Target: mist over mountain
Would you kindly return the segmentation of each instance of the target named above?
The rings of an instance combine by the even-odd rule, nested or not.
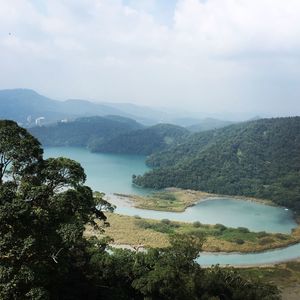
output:
[[[114,115],[117,115],[130,118],[149,126],[159,123],[169,123],[187,127],[196,124],[207,124],[208,117],[214,117],[216,124],[209,125],[204,129],[211,129],[220,127],[220,125],[227,125],[226,121],[219,121],[223,116],[227,120],[226,115],[210,115],[203,113],[173,110],[171,107],[165,108],[154,108],[127,103],[92,102],[84,99],[70,99],[63,101],[58,101],[42,95],[33,90],[27,89],[6,89],[0,91],[0,119],[11,119],[16,121],[27,128],[34,125],[39,117],[42,124],[47,124],[63,120],[73,120],[79,117]],[[248,118],[240,117],[243,121]],[[191,127],[192,132],[197,129]]]

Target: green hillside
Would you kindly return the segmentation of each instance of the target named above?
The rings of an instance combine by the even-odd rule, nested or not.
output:
[[[172,145],[176,145],[182,141],[189,134],[188,130],[182,127],[174,125],[168,124],[160,124],[143,129],[141,129],[122,134],[107,141],[103,143],[94,144],[93,151],[102,152],[116,153],[137,154],[141,154],[148,155],[156,151],[160,151]]]
[[[187,127],[191,132],[198,132],[216,129],[220,128],[233,124],[233,122],[229,121],[222,120],[211,118],[208,118],[200,120],[198,122],[194,124]]]
[[[272,199],[279,204],[300,210],[300,117],[263,119],[230,126],[217,130],[194,134],[182,144],[171,148],[165,151],[157,153],[149,157],[148,164],[156,168],[142,176],[137,176],[133,183],[147,187],[161,188],[173,186],[183,188],[187,188],[222,194],[243,195]]]
[[[76,119],[75,121],[65,123],[59,122],[50,126],[33,127],[28,130],[45,146],[79,146],[93,148],[93,145],[107,140],[122,133],[124,133],[144,127],[132,119],[116,116],[110,116],[102,117],[98,116],[96,117],[88,117]]]

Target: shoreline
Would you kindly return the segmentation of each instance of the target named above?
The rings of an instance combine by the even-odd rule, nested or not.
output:
[[[300,261],[300,255],[299,253],[299,257],[297,257],[293,259],[288,259],[276,260],[272,262],[268,263],[258,264],[260,263],[248,264],[217,264],[222,267],[245,268],[257,268],[274,267],[279,264],[285,263],[289,262]],[[123,249],[138,252],[143,252],[147,251],[147,247],[145,247],[142,245],[117,244],[116,244],[109,244],[109,247],[116,249]],[[198,263],[204,268],[209,268],[214,265],[218,265],[216,264],[211,264],[213,265],[206,264],[202,264]],[[207,255],[211,254],[215,254],[215,252],[210,252],[202,251],[199,256],[200,258],[202,253]],[[232,253],[232,252],[228,253],[229,252],[218,252],[218,254],[227,255],[233,254]],[[235,254],[239,254],[242,255],[246,253],[237,252],[233,252]],[[261,251],[263,252],[267,252],[268,250],[266,251]]]
[[[254,249],[250,250],[246,249],[228,249],[229,247],[221,244],[220,247],[210,246],[205,247],[206,252],[214,254],[223,254],[221,253],[230,254],[253,254],[262,253],[268,251],[277,250],[289,247],[299,243],[300,241],[300,218],[293,212],[293,218],[299,226],[293,228],[289,235],[293,240],[288,241],[276,244],[257,247],[261,249],[257,249],[253,246]],[[170,188],[166,190],[169,192],[182,192],[188,194],[192,194],[193,197],[198,196],[202,196],[185,208],[194,206],[201,202],[213,200],[218,199],[225,199],[232,198],[238,200],[254,202],[260,204],[281,207],[268,200],[242,196],[234,196],[222,195],[203,193],[197,191],[177,189],[173,188]],[[135,195],[131,195],[116,193],[112,194],[106,195],[108,201],[115,205],[121,205],[127,207],[134,207],[139,209],[152,210],[154,209],[145,208],[136,205],[136,201],[134,199]],[[126,243],[122,242],[113,244],[117,246],[120,245],[125,245]],[[132,244],[128,243],[127,246],[132,247]],[[223,248],[226,251],[219,251]],[[168,211],[160,209],[158,211]],[[202,224],[212,226],[214,225],[208,224]],[[176,213],[180,213],[178,210]],[[141,197],[146,197],[144,196],[138,196]],[[185,223],[190,223],[188,222],[182,222]],[[173,213],[175,211],[170,211]]]
[[[144,199],[147,197],[151,196],[151,194],[147,195],[139,195],[118,193],[108,194],[108,200],[110,200],[118,202],[122,201],[122,204],[124,204],[123,200],[131,207],[148,210],[170,212],[184,212],[188,207],[192,207],[202,202],[213,200],[225,200],[229,198],[265,205],[269,206],[280,207],[284,209],[290,210],[284,206],[280,206],[275,203],[271,200],[252,197],[245,196],[231,195],[216,194],[199,191],[192,190],[188,189],[172,188],[167,188],[163,191],[172,193],[179,192],[185,193],[185,195],[191,194],[198,199],[192,201],[186,204],[183,208],[179,210],[169,209],[164,209],[157,207],[148,207],[143,205],[138,199]],[[293,217],[296,223],[300,225],[300,216],[297,220],[298,215],[295,215],[295,212],[291,210],[293,212]],[[117,199],[113,197],[119,197]]]

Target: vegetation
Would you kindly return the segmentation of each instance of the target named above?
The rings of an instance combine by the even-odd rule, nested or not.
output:
[[[17,299],[170,299],[178,300],[193,299],[279,299],[278,290],[272,285],[245,278],[235,271],[220,268],[202,269],[195,261],[203,242],[201,238],[190,235],[173,236],[170,241],[170,246],[164,249],[150,249],[146,252],[135,252],[123,250],[105,251],[108,240],[87,239],[83,237],[84,225],[89,223],[95,226],[94,218],[100,219],[102,227],[107,225],[103,209],[114,209],[101,198],[101,194],[93,194],[90,188],[84,185],[85,177],[84,171],[78,163],[65,158],[43,159],[42,150],[38,141],[12,121],[0,121],[0,152],[1,166],[0,201],[0,298],[4,300]]]
[[[30,132],[43,143],[42,144],[46,146],[74,146],[87,147],[94,150],[94,145],[104,142],[115,136],[119,135],[119,134],[142,128],[142,125],[131,119],[115,116],[106,116],[104,117],[88,117],[76,119],[75,121],[65,123],[63,122],[59,122],[53,125],[30,128]]]
[[[114,194],[122,198],[123,197],[128,198],[133,201],[134,207],[153,210],[166,211],[182,212],[188,207],[193,205],[200,200],[215,196],[212,194],[205,193],[200,191],[184,190],[171,188],[163,191],[155,192],[146,196],[117,194]]]
[[[163,150],[172,145],[176,145],[181,142],[189,134],[188,130],[182,127],[174,125],[168,124],[159,124],[154,126],[122,134],[115,137],[104,143],[95,144],[92,150],[99,152],[119,153],[134,154],[139,154],[148,155],[154,153],[154,152]]]
[[[274,234],[263,232],[254,232],[246,231],[242,228],[237,229],[227,227],[221,224],[211,225],[201,224],[200,222],[188,223],[171,221],[167,219],[159,220],[144,219],[137,216],[132,217],[121,215],[114,213],[108,213],[107,216],[110,227],[106,228],[106,234],[111,237],[113,245],[141,245],[145,248],[153,247],[158,248],[169,246],[169,239],[171,235],[176,234],[192,235],[204,238],[202,250],[216,252],[222,251],[227,252],[255,252],[275,248],[284,247],[299,242],[300,238],[299,228],[291,234]],[[90,226],[86,227],[85,235],[89,237],[94,235],[101,239],[104,234]]]
[[[211,130],[221,128],[232,124],[234,123],[230,121],[226,121],[212,118],[208,118],[200,120],[197,123],[189,126],[186,128],[193,132],[199,132]]]
[[[151,155],[147,163],[156,168],[142,176],[134,176],[133,181],[137,185],[154,188],[175,187],[204,191],[214,193],[232,195],[242,195],[261,198],[270,199],[277,203],[300,211],[300,206],[300,117],[264,119],[230,126],[213,131],[194,134],[187,141],[180,145],[172,147],[162,152]]]
[[[245,276],[253,279],[260,278],[264,282],[271,282],[275,284],[279,287],[281,292],[282,300],[296,300],[299,298],[300,286],[300,261],[291,261],[289,262],[283,263],[270,266],[255,267],[238,269],[239,272]]]

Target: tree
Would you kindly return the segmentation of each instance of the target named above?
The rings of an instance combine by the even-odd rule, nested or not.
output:
[[[84,281],[84,267],[88,260],[85,250],[87,242],[83,237],[84,225],[90,223],[96,224],[93,220],[97,217],[105,220],[104,214],[95,208],[101,202],[102,209],[113,208],[98,195],[94,197],[91,189],[84,185],[85,177],[84,170],[78,163],[66,158],[51,158],[43,161],[42,155],[43,151],[38,141],[12,121],[0,121],[0,157],[1,161],[0,188],[0,299],[41,299],[54,298],[62,293],[66,287],[64,283],[76,274],[82,279],[76,283]]]
[[[20,176],[33,175],[37,170],[35,169],[42,159],[42,155],[43,151],[40,146],[40,143],[24,129],[18,126],[15,122],[7,120],[0,120],[0,184],[2,183],[5,176],[9,176],[15,180],[17,179],[16,176]]]

